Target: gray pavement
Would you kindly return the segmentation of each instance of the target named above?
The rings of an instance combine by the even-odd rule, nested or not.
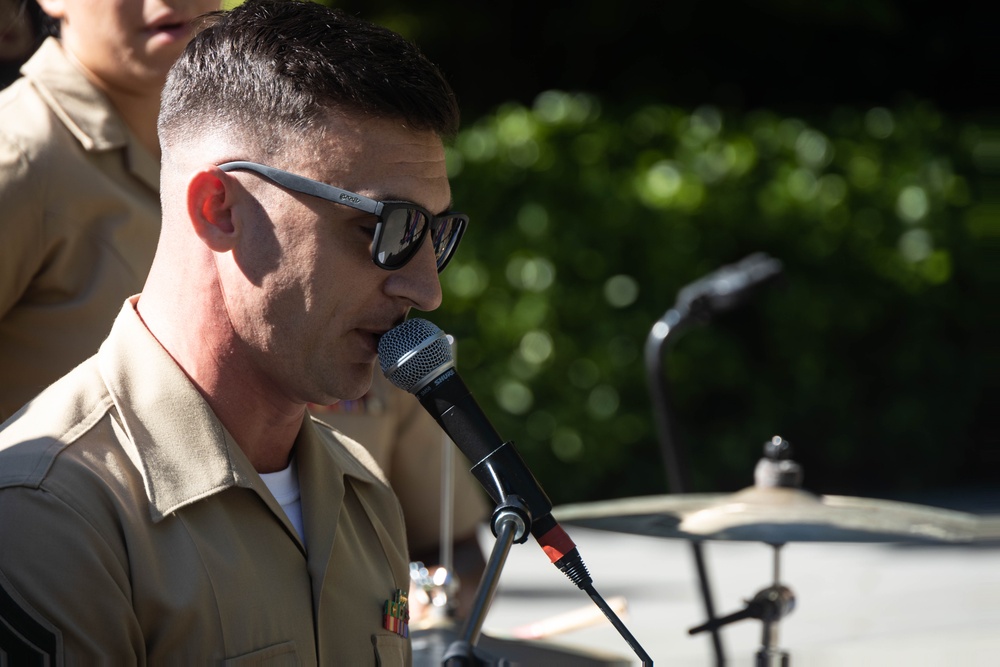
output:
[[[778,625],[778,645],[790,654],[792,666],[913,667],[983,667],[1000,665],[1000,546],[915,546],[806,542],[787,544],[781,551],[781,582],[796,594],[796,609]],[[689,543],[679,540],[629,535],[568,526],[570,532],[590,570],[596,588],[606,599],[624,595],[628,608],[621,618],[656,665],[686,667],[714,665],[714,656],[708,634],[689,637],[687,630],[705,620]],[[548,560],[532,539],[511,549],[483,631],[492,638],[508,637],[515,628],[578,610],[597,609],[588,596],[570,583]],[[745,600],[773,582],[773,548],[759,543],[714,541],[704,546],[718,616],[743,608]],[[544,639],[544,646],[617,658],[619,664],[639,664],[638,659],[610,623],[602,618],[595,625]],[[743,620],[721,630],[728,667],[751,667],[761,642],[762,624],[755,620]],[[485,528],[480,538],[487,554],[492,547],[492,537]],[[555,665],[553,660],[539,660],[536,664]]]

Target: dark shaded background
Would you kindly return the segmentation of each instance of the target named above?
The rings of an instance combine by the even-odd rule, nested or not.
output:
[[[784,0],[661,2],[626,0],[615,2],[423,2],[418,9],[406,2],[336,0],[332,4],[397,29],[416,41],[444,70],[458,92],[467,115],[474,117],[509,99],[530,104],[538,93],[546,89],[583,90],[629,105],[651,100],[685,106],[713,103],[731,109],[767,108],[792,114],[821,111],[833,105],[888,106],[910,97],[930,100],[946,112],[965,116],[997,110],[996,11],[963,3],[890,0],[834,0],[815,4]]]

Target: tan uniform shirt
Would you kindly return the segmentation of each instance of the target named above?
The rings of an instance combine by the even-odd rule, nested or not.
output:
[[[154,157],[138,144],[106,97],[68,60],[58,41],[50,37],[22,69],[24,76],[0,93],[0,422],[49,384],[94,353],[107,334],[123,300],[141,290],[153,256],[159,230],[158,165]]]
[[[376,465],[362,447],[308,418],[294,443],[307,550],[276,500],[191,382],[141,323],[131,301],[125,305],[101,351],[41,394],[0,432],[0,644],[12,661],[47,653],[57,664],[171,665],[246,664],[400,665],[411,662],[409,641],[383,627],[384,602],[409,584],[401,508]]]
[[[455,539],[465,539],[475,535],[477,525],[489,515],[485,493],[468,471],[473,463],[468,462],[415,397],[393,385],[376,369],[371,389],[362,399],[340,402],[331,406],[311,408],[318,418],[365,445],[386,474],[404,509],[408,541],[412,552],[424,552],[438,545],[441,533],[441,489],[443,449],[447,447],[452,449],[453,491],[453,534]]]

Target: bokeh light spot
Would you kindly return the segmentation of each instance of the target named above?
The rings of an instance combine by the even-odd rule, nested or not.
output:
[[[549,215],[547,210],[543,205],[534,202],[530,202],[523,205],[519,211],[517,217],[517,222],[518,228],[528,236],[536,238],[542,236],[548,228],[549,222]]]
[[[553,350],[553,342],[551,336],[545,331],[536,330],[527,332],[522,338],[520,343],[519,350],[522,357],[531,364],[541,364],[548,360],[552,354]]]
[[[923,219],[929,211],[929,199],[925,190],[919,186],[912,185],[904,188],[897,197],[896,210],[900,218],[907,222],[917,222]]]
[[[616,389],[610,385],[602,384],[592,389],[588,397],[587,404],[588,412],[596,419],[602,420],[607,419],[614,415],[617,411],[620,404],[620,400],[619,395]]]
[[[620,274],[611,277],[605,282],[604,289],[604,295],[606,300],[612,307],[619,308],[627,307],[635,302],[639,293],[639,284],[635,279],[628,275]]]
[[[895,128],[895,122],[892,114],[888,109],[881,107],[875,107],[868,111],[865,116],[864,123],[866,131],[874,138],[879,139],[885,139],[892,135]]]
[[[583,451],[583,442],[581,437],[575,430],[565,427],[560,427],[553,434],[551,445],[552,450],[556,457],[565,462],[573,462],[578,460],[582,457]]]
[[[499,382],[495,389],[495,394],[498,405],[507,412],[514,415],[522,415],[529,411],[533,403],[533,394],[530,388],[521,382],[510,378],[505,378]]]

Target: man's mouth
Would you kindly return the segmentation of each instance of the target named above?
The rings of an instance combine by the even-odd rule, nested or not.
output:
[[[190,22],[183,20],[175,20],[168,19],[154,23],[147,27],[147,32],[153,35],[166,35],[175,39],[186,37],[189,33],[190,29]]]
[[[187,29],[187,23],[169,23],[154,27],[152,32],[157,32],[175,34],[179,34],[185,32]]]

